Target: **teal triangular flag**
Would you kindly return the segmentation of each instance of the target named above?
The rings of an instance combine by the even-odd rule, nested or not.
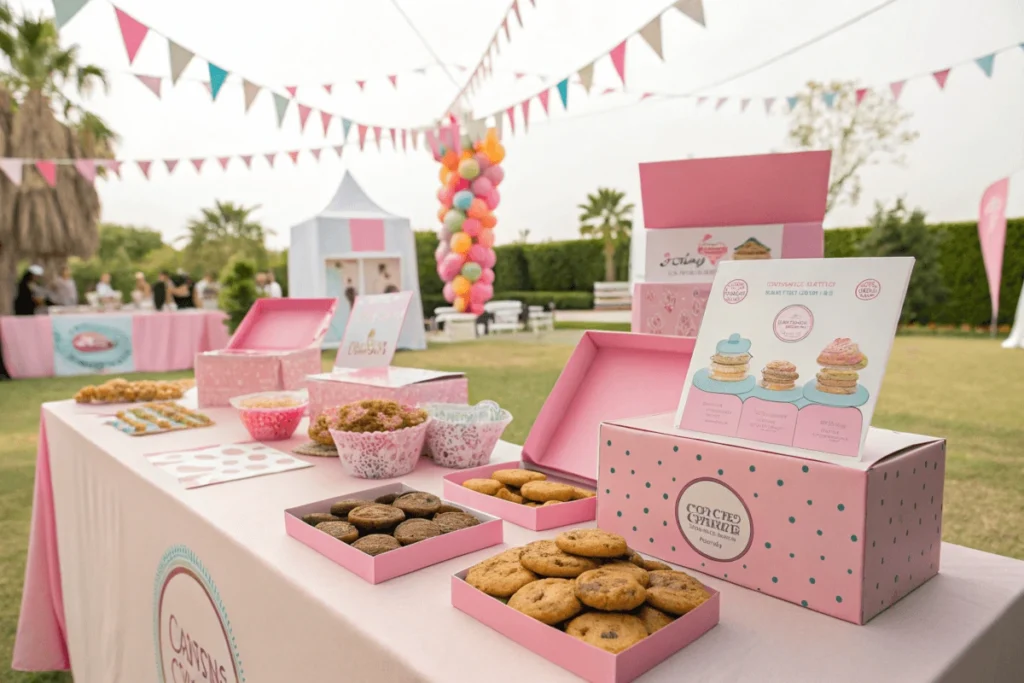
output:
[[[828,92],[822,94],[822,98],[824,102],[829,109],[833,108],[835,102],[836,94],[835,92]]]
[[[54,0],[55,16],[55,26],[59,29],[69,22],[84,6],[90,0]]]
[[[273,95],[277,116],[278,126],[281,127],[283,122],[284,117],[289,104],[290,100],[284,96],[274,91]]]
[[[210,83],[212,99],[216,100],[219,91],[224,83],[228,73],[227,71],[209,62],[209,67]]]
[[[347,140],[348,135],[352,124],[352,121],[342,117],[341,119],[343,130],[343,140]]]
[[[787,103],[791,112],[794,109],[798,102],[798,97],[794,96],[791,96],[786,98]]]
[[[975,61],[978,66],[983,70],[987,77],[991,77],[993,72],[995,55],[994,53],[976,59]]]
[[[567,108],[568,84],[568,78],[561,80],[557,85],[557,89],[564,108]]]

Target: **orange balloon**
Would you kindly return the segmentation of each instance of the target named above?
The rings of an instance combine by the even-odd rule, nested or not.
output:
[[[505,157],[505,149],[499,144],[485,152],[487,155],[489,160],[494,164],[498,164],[502,162]]]
[[[472,238],[464,232],[458,232],[453,234],[450,241],[450,246],[452,251],[458,254],[466,254],[472,246]]]
[[[484,145],[483,141],[476,141],[473,146],[475,151],[479,152],[483,151],[484,147]]]
[[[459,158],[453,150],[449,149],[442,157],[441,161],[444,166],[451,171],[456,171],[459,162]]]
[[[444,217],[449,209],[443,206],[441,206],[437,212],[437,216],[439,221],[444,222]]]
[[[499,143],[499,141],[496,128],[488,128],[485,138],[485,142],[493,144]]]
[[[485,201],[480,198],[474,198],[471,203],[470,207],[467,211],[467,216],[471,218],[480,219],[489,212]]]
[[[468,297],[462,296],[457,296],[453,302],[453,306],[456,310],[456,311],[461,313],[466,311],[469,305]]]
[[[442,165],[439,170],[439,180],[443,183],[447,183],[448,179],[451,174],[451,170],[446,167]]]
[[[470,148],[466,148],[462,150],[461,159],[467,159],[473,156],[473,149],[472,151]]]
[[[485,248],[492,248],[495,240],[493,230],[488,228],[485,228],[480,231],[477,238],[478,243]]]
[[[452,290],[459,296],[465,296],[469,294],[471,288],[471,284],[469,280],[463,276],[459,275],[452,280]]]
[[[493,213],[488,212],[479,219],[483,228],[490,229],[495,227],[497,220]]]

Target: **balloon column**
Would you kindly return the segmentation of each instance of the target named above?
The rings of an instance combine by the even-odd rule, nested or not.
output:
[[[442,224],[439,234],[440,244],[435,254],[438,274],[444,283],[443,296],[458,311],[482,314],[485,303],[492,298],[496,257],[493,231],[497,222],[494,212],[500,201],[499,186],[505,176],[501,166],[505,153],[494,129],[489,129],[484,139],[458,150],[451,145],[439,147],[441,165],[439,176],[442,185],[436,194],[442,206],[437,215]]]

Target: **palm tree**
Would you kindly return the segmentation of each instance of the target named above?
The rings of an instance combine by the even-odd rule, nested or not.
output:
[[[586,237],[593,237],[602,239],[604,243],[605,269],[605,282],[612,282],[616,281],[615,266],[615,254],[618,246],[631,236],[632,224],[631,216],[635,205],[631,203],[622,204],[626,194],[620,191],[606,188],[599,188],[596,194],[587,194],[587,203],[577,206],[581,210],[580,219],[580,234]]]
[[[268,260],[264,239],[274,232],[251,218],[253,212],[259,209],[259,205],[248,207],[218,200],[212,208],[202,208],[200,217],[190,221],[186,227],[187,233],[175,240],[187,242],[184,250],[189,263],[194,264],[193,268],[201,265],[204,270],[220,271],[233,255],[238,254],[254,261],[257,267],[264,268]]]
[[[62,47],[53,20],[17,16],[0,0],[0,52],[9,64],[0,70],[0,156],[33,159],[110,158],[117,138],[100,118],[81,109],[68,98],[69,91],[86,96],[97,84],[106,85],[105,73],[96,66],[78,64],[78,46]],[[99,199],[94,187],[71,166],[61,164],[58,168],[56,187],[51,188],[39,174],[27,168],[21,185],[15,188],[6,178],[0,177],[0,297],[0,313],[9,312],[12,296],[14,263],[25,257],[43,265],[51,278],[71,256],[90,258],[98,246]]]

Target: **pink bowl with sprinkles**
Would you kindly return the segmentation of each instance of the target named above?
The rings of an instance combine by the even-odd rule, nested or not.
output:
[[[231,398],[229,403],[239,411],[240,419],[253,439],[259,441],[279,441],[289,439],[295,432],[308,406],[308,396],[303,392],[278,391],[280,392],[263,392]]]

